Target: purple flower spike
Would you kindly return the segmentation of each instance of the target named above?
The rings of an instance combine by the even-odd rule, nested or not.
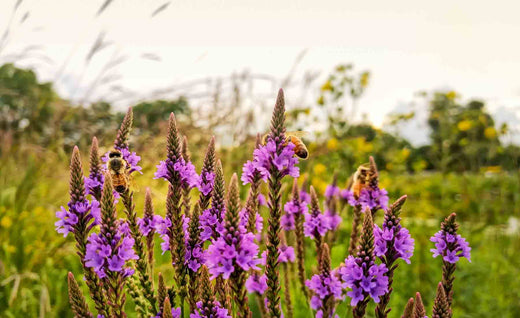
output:
[[[435,248],[431,250],[434,258],[438,256],[442,256],[444,261],[453,264],[457,263],[462,256],[471,262],[470,255],[471,247],[470,249],[469,244],[461,235],[454,233],[452,234],[444,230],[440,230],[429,240],[435,243]]]
[[[280,173],[280,177],[289,175],[295,178],[299,177],[299,168],[295,166],[298,162],[298,158],[294,156],[294,144],[290,142],[285,145],[279,154],[277,151],[277,144],[270,137],[266,144],[255,149],[253,155],[253,161],[248,161],[244,164],[241,179],[243,184],[252,183],[256,176],[259,176],[265,183],[269,179],[271,170],[276,168]]]

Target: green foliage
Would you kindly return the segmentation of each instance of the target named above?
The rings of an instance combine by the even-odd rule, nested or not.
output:
[[[485,109],[484,102],[472,100],[465,106],[458,104],[456,92],[436,92],[430,97],[429,104],[430,105],[428,123],[431,129],[431,145],[428,155],[435,168],[442,171],[477,171],[482,167],[498,164],[497,155],[500,150],[499,132],[497,132],[493,118]]]
[[[51,104],[55,98],[55,94],[50,83],[39,83],[33,71],[16,68],[13,64],[5,64],[0,67],[0,131],[4,134],[10,133],[15,140],[19,140],[23,135],[34,140],[42,140],[42,133],[46,133],[52,114],[52,109]]]

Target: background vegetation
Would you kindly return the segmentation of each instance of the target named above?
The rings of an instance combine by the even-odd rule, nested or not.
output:
[[[351,65],[338,65],[320,87],[316,103],[302,108],[291,108],[287,122],[292,130],[311,130],[314,122],[323,121],[327,128],[325,132],[312,135],[307,141],[311,156],[299,166],[321,195],[336,172],[342,187],[359,164],[366,162],[369,155],[373,155],[381,171],[380,182],[389,192],[391,201],[406,193],[409,197],[402,217],[417,243],[411,265],[401,264],[397,272],[391,304],[393,317],[398,317],[409,297],[420,290],[427,306],[431,308],[436,284],[441,279],[441,261],[431,258],[429,237],[438,230],[440,221],[451,212],[457,212],[461,225],[460,231],[472,245],[472,263],[460,261],[456,277],[454,308],[456,317],[515,317],[520,309],[520,260],[515,253],[519,248],[520,147],[503,143],[500,138],[508,133],[508,126],[497,127],[482,100],[462,101],[454,91],[422,93],[429,108],[428,124],[430,131],[430,144],[417,148],[397,134],[375,128],[369,122],[353,123],[347,119],[353,117],[370,78],[369,72],[356,72]],[[65,239],[54,231],[55,212],[68,201],[68,162],[73,145],[79,145],[85,161],[92,136],[97,136],[104,152],[109,149],[122,116],[107,101],[85,105],[74,105],[58,96],[50,83],[40,83],[33,71],[5,63],[0,69],[0,317],[67,317],[71,315],[67,301],[66,274],[69,270],[78,275],[81,271],[71,237]],[[167,115],[172,111],[176,114],[183,133],[188,134],[193,160],[199,168],[204,149],[212,133],[217,135],[218,153],[223,162],[226,175],[240,171],[242,164],[251,157],[257,120],[251,110],[241,108],[239,85],[234,88],[234,104],[227,108],[217,107],[221,102],[216,97],[214,105],[202,113],[190,105],[190,99],[144,101],[134,106],[134,127],[131,144],[141,157],[144,174],[135,177],[137,208],[142,211],[145,186],[151,187],[157,214],[164,214],[166,183],[152,180],[156,163],[164,156]],[[332,250],[333,265],[337,266],[345,257],[350,228],[350,209],[344,208],[342,212],[343,222],[338,234],[338,242]],[[157,251],[157,269],[171,278],[169,257]],[[293,290],[299,317],[309,317],[296,284]],[[389,121],[395,126],[414,117],[414,113],[394,115]],[[308,269],[315,265],[313,251],[308,249]],[[339,314],[344,317],[346,308],[339,306]],[[289,192],[289,183],[284,189]]]

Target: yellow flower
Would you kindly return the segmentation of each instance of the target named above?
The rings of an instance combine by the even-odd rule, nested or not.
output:
[[[316,175],[320,175],[326,171],[326,166],[320,163],[319,163],[314,166],[313,170]]]
[[[402,148],[401,154],[403,158],[403,159],[407,159],[409,156],[411,152],[410,149],[406,148],[404,148],[403,150]]]
[[[317,177],[313,177],[311,181],[312,184],[318,193],[324,193],[325,190],[328,184],[328,183],[322,180],[321,178]]]
[[[10,228],[12,225],[12,221],[10,217],[9,216],[5,216],[0,222],[0,226],[6,229]]]
[[[494,127],[488,127],[484,130],[484,134],[487,139],[492,139],[496,137],[497,133]]]
[[[332,85],[331,81],[329,80],[323,84],[321,88],[322,91],[333,91],[334,87]]]
[[[448,91],[450,92],[446,93],[446,97],[450,100],[454,100],[457,96],[457,93],[454,91]]]
[[[330,150],[336,150],[338,147],[338,140],[336,138],[332,138],[327,141],[327,148]]]
[[[462,120],[464,121],[460,121],[457,126],[460,131],[466,131],[472,128],[472,122],[468,120]]]

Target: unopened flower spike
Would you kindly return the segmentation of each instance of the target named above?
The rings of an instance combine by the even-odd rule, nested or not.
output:
[[[403,315],[400,317],[403,318],[413,318],[414,302],[414,298],[410,298],[407,303],[404,310]]]
[[[323,242],[323,238],[329,229],[327,219],[321,212],[319,205],[319,200],[317,196],[316,192],[313,186],[310,187],[311,203],[311,211],[305,214],[304,232],[306,237],[312,238],[315,242],[317,253],[319,259],[319,251]]]
[[[89,176],[85,178],[85,184],[86,192],[94,197],[99,202],[101,198],[102,187],[104,182],[103,170],[102,165],[100,159],[98,141],[96,137],[93,137],[92,142],[90,153],[89,170]]]
[[[85,318],[92,317],[85,299],[73,275],[70,271],[68,274],[68,287],[69,301],[70,305],[75,317],[80,317]]]
[[[434,302],[433,309],[432,318],[451,318],[452,316],[452,312],[450,308],[446,294],[443,286],[440,282],[437,287],[436,296]]]
[[[421,296],[419,292],[417,292],[415,297],[413,313],[412,317],[415,318],[427,318],[425,309],[422,300]]]
[[[215,138],[213,135],[208,145],[202,167],[201,172],[197,186],[200,192],[199,198],[198,202],[202,212],[208,208],[213,191],[214,187],[215,175],[215,166],[216,162],[215,145]]]

